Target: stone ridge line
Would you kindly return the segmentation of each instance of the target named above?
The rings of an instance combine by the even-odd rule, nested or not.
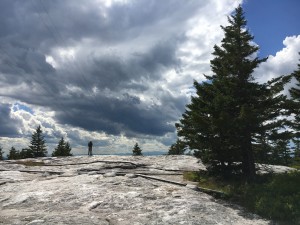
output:
[[[132,162],[126,161],[112,161],[100,160],[96,160],[98,161],[87,162],[77,163],[61,164],[45,164],[42,166],[61,166],[78,165],[90,164],[97,163],[125,163],[134,165],[138,167],[148,166],[145,164],[137,164]]]

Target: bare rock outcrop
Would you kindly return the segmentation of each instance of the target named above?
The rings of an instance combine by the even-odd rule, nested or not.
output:
[[[211,196],[198,191],[194,184],[183,180],[182,171],[196,171],[205,168],[201,161],[191,156],[166,156],[146,157],[96,156],[90,157],[82,156],[80,157],[52,158],[30,159],[15,161],[0,161],[0,224],[76,224],[131,225],[184,224],[188,225],[197,224],[271,224],[271,222],[260,218],[256,215],[246,212],[240,207],[215,199]],[[39,166],[30,166],[29,162],[37,162]]]

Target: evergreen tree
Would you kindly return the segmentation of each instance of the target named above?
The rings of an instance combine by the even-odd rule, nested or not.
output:
[[[47,151],[45,143],[46,143],[44,139],[43,133],[41,129],[41,126],[39,125],[36,130],[32,135],[31,145],[29,147],[32,151],[34,155],[34,157],[45,157],[47,155]]]
[[[267,134],[263,130],[263,132],[258,134],[256,140],[257,141],[253,144],[253,148],[254,156],[256,160],[256,162],[261,163],[271,163],[272,146],[269,139]]]
[[[295,146],[294,149],[294,155],[295,159],[299,164],[300,162],[300,64],[298,64],[298,69],[291,74],[295,79],[296,81],[296,86],[291,88],[290,90],[290,94],[292,98],[293,102],[292,103],[291,112],[294,116],[294,121],[293,119],[292,127],[294,130],[293,141]],[[299,54],[300,56],[300,51]]]
[[[0,147],[0,160],[3,160],[3,150],[1,146]]]
[[[168,155],[180,155],[184,154],[184,153],[186,149],[186,144],[182,141],[178,139],[177,139],[176,143],[171,145],[170,149],[169,147]]]
[[[23,148],[20,152],[20,159],[30,158],[34,158],[34,155],[33,151],[29,148]]]
[[[72,150],[70,146],[69,142],[66,142],[64,154],[66,156],[72,156],[71,150]]]
[[[291,162],[291,149],[289,145],[289,140],[285,140],[279,139],[276,143],[276,144],[275,148],[277,152],[279,157],[278,158],[276,164],[284,165],[286,166],[290,164]]]
[[[53,152],[52,154],[53,158],[55,156],[62,156],[65,148],[65,142],[63,138],[64,137],[62,137],[57,146]]]
[[[254,57],[259,48],[252,44],[253,37],[246,28],[246,22],[242,8],[240,6],[235,10],[235,14],[228,18],[229,22],[228,26],[222,28],[225,34],[221,46],[215,46],[213,54],[215,58],[211,60],[212,76],[206,76],[207,81],[200,83],[194,81],[194,86],[196,90],[196,96],[193,96],[182,119],[176,125],[178,131],[178,135],[183,137],[191,149],[197,149],[196,154],[201,157],[204,162],[208,163],[215,169],[219,169],[223,172],[233,170],[236,164],[233,162],[242,162],[242,171],[246,178],[253,178],[255,174],[254,143],[259,144],[259,140],[262,140],[260,134],[269,134],[270,130],[277,126],[282,126],[282,121],[275,120],[283,111],[278,109],[284,105],[285,97],[279,94],[287,80],[284,76],[271,81],[266,84],[259,84],[255,82],[252,74],[255,68],[267,58],[261,59]]]
[[[274,139],[272,148],[271,149],[271,163],[274,164],[283,165],[287,165],[291,163],[291,151],[290,142],[292,134],[288,131],[285,132],[277,133],[274,134],[272,138]]]
[[[294,152],[294,157],[293,161],[294,159],[294,164],[299,165],[300,167],[300,141],[298,140],[296,141],[294,140],[295,147],[293,148]]]
[[[65,142],[64,138],[62,137],[54,151],[53,150],[52,156],[70,156],[73,155],[69,152],[71,152],[71,148],[68,142]]]
[[[8,160],[15,160],[20,158],[20,156],[19,151],[18,151],[13,147],[11,147],[11,148],[8,155],[7,156]]]
[[[133,156],[141,156],[142,154],[142,150],[138,145],[138,144],[137,142],[134,146],[133,151]]]
[[[266,163],[275,163],[274,160],[277,157],[283,157],[283,158],[276,160],[279,164],[284,164],[287,159],[287,155],[283,154],[276,155],[277,150],[282,151],[286,149],[285,151],[290,151],[289,143],[292,138],[292,132],[288,128],[290,125],[290,121],[288,118],[290,115],[291,101],[281,92],[284,90],[284,86],[291,80],[291,76],[281,76],[266,83],[267,88],[265,94],[261,99],[262,106],[260,111],[258,115],[260,118],[261,123],[257,133],[253,135],[254,144],[260,147],[262,151],[260,155],[256,155],[259,162]],[[263,156],[262,158],[259,156]]]

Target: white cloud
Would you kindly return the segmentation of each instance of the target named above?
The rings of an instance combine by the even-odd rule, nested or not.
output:
[[[298,52],[300,52],[300,35],[296,36],[286,37],[283,43],[285,47],[281,50],[277,52],[275,56],[271,55],[269,56],[267,61],[263,63],[255,70],[254,75],[260,83],[261,82],[267,82],[267,81],[280,76],[282,75],[286,75],[290,74],[295,70],[297,69],[297,65],[299,62],[299,56]]]

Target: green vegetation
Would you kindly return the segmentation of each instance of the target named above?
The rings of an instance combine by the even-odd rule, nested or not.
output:
[[[9,154],[7,156],[8,160],[24,159],[28,158],[45,157],[47,154],[46,142],[42,131],[41,126],[38,126],[35,131],[32,135],[30,143],[32,145],[28,146],[30,147],[24,148],[20,151],[13,147],[9,150]],[[72,156],[71,152],[71,148],[69,142],[65,142],[64,138],[61,138],[61,139],[52,154],[52,156]],[[3,150],[1,146],[0,149],[0,160],[3,160]]]
[[[258,214],[268,218],[279,220],[286,221],[286,220],[300,223],[300,190],[299,186],[300,182],[300,172],[293,172],[286,174],[280,174],[267,176],[262,179],[261,183],[256,183],[249,185],[242,186],[239,190],[242,197],[241,200],[242,204],[251,210]],[[252,201],[249,199],[253,199]]]
[[[72,156],[71,152],[71,148],[69,143],[64,141],[64,138],[62,137],[54,151],[53,150],[52,156]]]
[[[207,175],[205,173],[191,172],[186,172],[183,174],[183,178],[190,181],[197,182],[199,183],[199,187],[204,188],[210,189],[222,192],[229,195],[230,193],[230,187],[231,187],[228,182],[226,182],[219,178]]]
[[[297,165],[295,162],[295,164],[291,164],[291,167],[296,169],[300,170],[300,165],[298,161]]]
[[[0,147],[0,160],[3,160],[3,150],[1,146]]]
[[[34,155],[32,150],[28,148],[23,148],[21,151],[17,150],[13,147],[10,150],[8,156],[7,154],[7,159],[12,160],[21,159],[30,158],[34,158]]]
[[[212,189],[226,194],[217,196],[239,204],[243,206],[250,211],[268,219],[275,220],[283,224],[300,224],[300,172],[298,171],[282,174],[255,175],[255,163],[265,163],[281,165],[288,165],[294,168],[300,169],[300,63],[298,69],[291,74],[278,77],[263,84],[257,83],[252,75],[255,68],[267,59],[259,59],[255,57],[258,47],[252,44],[253,37],[247,29],[242,7],[238,7],[234,15],[229,18],[229,26],[222,27],[225,35],[220,46],[215,46],[213,54],[215,58],[211,62],[212,76],[206,76],[207,80],[201,83],[193,82],[196,92],[181,119],[176,125],[178,135],[190,149],[194,149],[194,155],[208,165],[208,172],[203,173],[189,172],[184,173],[184,178],[199,183],[200,188]],[[289,90],[291,98],[289,99],[283,94],[284,86],[293,78],[297,84]]]
[[[34,154],[33,151],[29,148],[24,148],[20,151],[19,156],[20,159],[30,158],[34,158]]]
[[[131,155],[136,156],[141,156],[142,154],[142,150],[138,145],[138,144],[137,142],[134,146],[132,152],[134,153]]]
[[[45,143],[44,136],[40,125],[39,125],[36,130],[32,135],[31,145],[29,147],[33,153],[34,157],[45,157],[47,154],[47,149]]]
[[[8,159],[10,160],[15,159],[19,159],[20,158],[19,155],[20,155],[19,152],[20,151],[18,151],[13,147],[11,147],[11,148],[8,155],[7,156]]]
[[[214,45],[213,58],[210,62],[213,75],[206,76],[206,81],[200,83],[195,80],[194,85],[196,94],[191,97],[191,103],[186,106],[186,110],[176,127],[178,134],[188,147],[194,151],[196,156],[209,165],[209,169],[217,173],[225,175],[240,173],[249,180],[255,178],[255,162],[288,165],[299,157],[300,123],[300,83],[300,69],[289,75],[283,75],[264,83],[258,83],[252,73],[266,58],[260,59],[256,57],[259,47],[253,44],[253,37],[249,31],[242,7],[240,5],[228,19],[229,25],[225,27],[221,26],[224,32],[224,37],[220,46]],[[298,82],[297,87],[290,89],[292,99],[288,99],[283,92],[285,86],[293,76]],[[291,140],[295,143],[296,148],[292,150]],[[292,160],[293,152],[297,153]],[[234,162],[242,162],[237,166]]]
[[[47,151],[43,134],[42,133],[41,126],[38,126],[36,130],[32,135],[31,145],[27,148],[24,148],[20,151],[16,149],[13,147],[9,150],[9,154],[7,156],[8,159],[11,160],[21,159],[30,158],[42,157],[46,156],[47,152]]]
[[[250,211],[258,214],[265,218],[283,222],[283,224],[300,224],[300,190],[299,186],[300,182],[300,172],[298,171],[282,174],[269,174],[256,176],[254,180],[249,184],[246,180],[239,176],[235,176],[225,179],[222,177],[211,176],[206,173],[188,172],[184,173],[184,178],[188,180],[199,182],[199,187],[211,189],[224,192],[229,199],[230,200],[243,206]]]
[[[293,101],[289,104],[291,104],[291,112],[294,116],[294,120],[291,125],[294,131],[293,133],[293,137],[294,149],[293,147],[294,154],[294,158],[293,167],[300,169],[300,64],[298,64],[298,69],[291,74],[295,79],[296,81],[296,86],[291,88],[290,90],[290,94]]]
[[[168,155],[181,155],[185,153],[187,147],[185,143],[182,141],[178,139],[177,139],[176,143],[171,145],[170,149],[169,147]]]

